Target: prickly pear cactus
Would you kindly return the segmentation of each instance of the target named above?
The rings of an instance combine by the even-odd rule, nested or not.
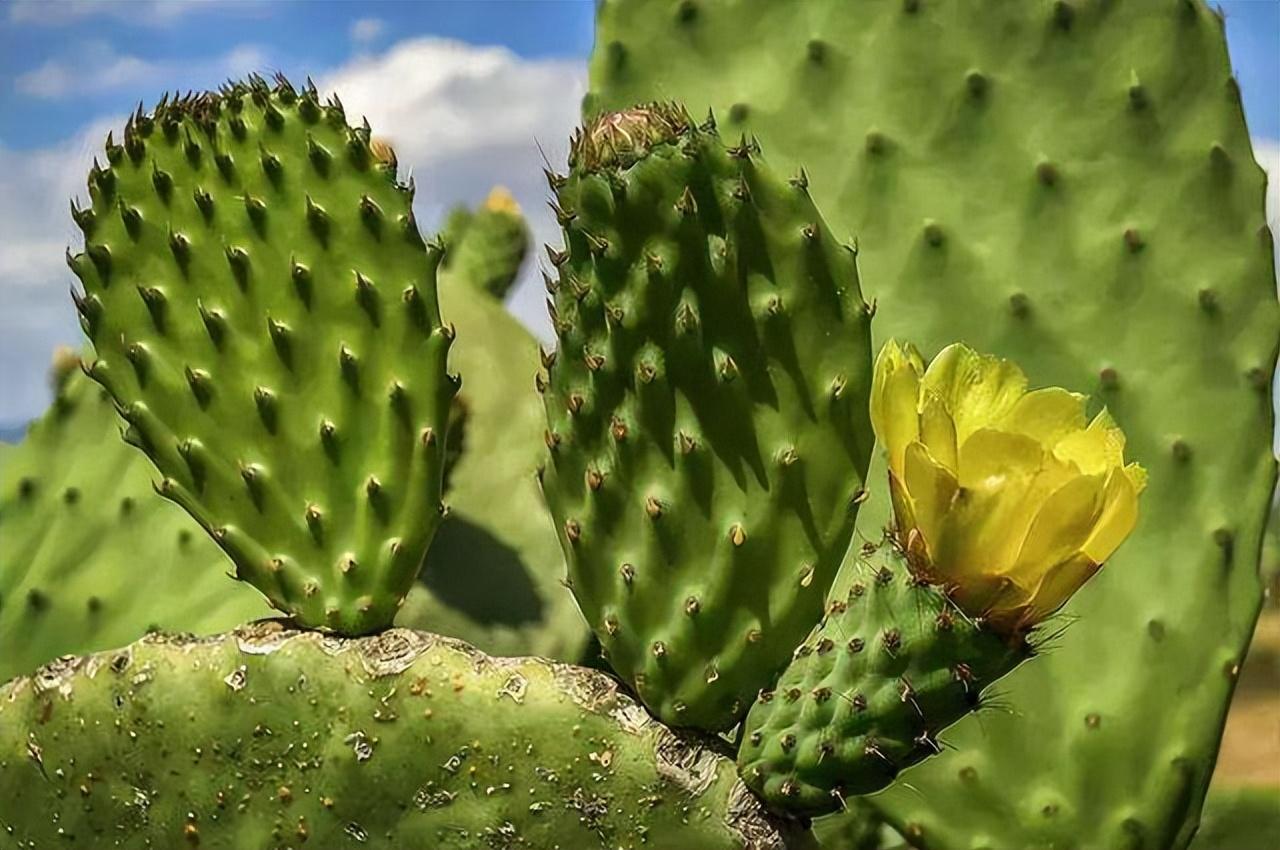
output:
[[[448,272],[499,300],[505,299],[515,282],[528,250],[530,239],[529,230],[518,204],[506,189],[500,186],[494,188],[481,206],[474,212],[465,207],[455,208],[448,217],[442,236],[447,248],[441,267],[442,272]]]
[[[0,469],[0,681],[22,674],[59,655],[100,650],[129,643],[153,628],[211,633],[269,613],[259,594],[226,579],[231,563],[181,509],[157,497],[152,489],[152,471],[138,453],[118,439],[121,425],[105,392],[79,372],[79,359],[68,352],[57,365],[54,403],[41,419],[32,424],[22,443],[8,450]],[[164,558],[171,570],[144,571],[140,557]]]
[[[834,227],[856,233],[869,293],[879,299],[878,335],[912,338],[930,353],[957,339],[1020,362],[1033,381],[1092,393],[1126,427],[1133,456],[1151,473],[1141,523],[1123,550],[1066,611],[1078,619],[1052,653],[1003,680],[1012,711],[961,722],[947,738],[953,748],[912,772],[909,785],[871,798],[914,844],[929,848],[1082,847],[1185,847],[1196,826],[1234,680],[1262,599],[1257,567],[1262,524],[1275,475],[1268,394],[1278,338],[1271,237],[1263,223],[1263,173],[1254,163],[1219,19],[1203,2],[1074,0],[1017,3],[817,0],[800,5],[754,0],[685,0],[663,15],[650,4],[606,0],[600,4],[588,114],[660,97],[681,97],[692,111],[713,106],[725,127],[757,134],[779,165],[804,163],[814,195]],[[863,511],[865,531],[876,537],[888,506]]]
[[[547,461],[543,485],[568,562],[570,586],[613,668],[633,684],[645,703],[668,723],[722,731],[735,723],[815,623],[850,536],[872,442],[866,405],[870,386],[869,307],[861,297],[853,252],[839,243],[809,199],[802,174],[789,182],[768,166],[750,141],[726,145],[710,127],[695,127],[679,107],[656,104],[602,117],[587,126],[573,143],[568,177],[551,177],[566,248],[549,249],[557,350],[546,358]]]
[[[358,641],[293,631],[268,620],[210,639],[152,636],[117,651],[59,661],[0,688],[0,833],[19,846],[260,848],[384,846],[450,848],[604,848],[684,847],[768,850],[810,846],[808,837],[765,815],[712,742],[677,735],[654,721],[601,673],[540,660],[491,658],[458,641],[398,628]]]
[[[446,417],[455,388],[444,367],[452,332],[440,322],[434,282],[441,249],[424,244],[411,214],[412,188],[396,183],[396,168],[370,149],[368,128],[350,128],[337,101],[321,104],[312,88],[298,92],[282,79],[273,88],[257,77],[214,93],[161,103],[151,115],[132,115],[120,146],[108,140],[107,163],[90,174],[91,206],[74,214],[85,235],[85,250],[68,261],[85,288],[76,305],[98,356],[88,373],[112,393],[129,428],[127,435],[161,470],[160,493],[185,507],[231,557],[237,573],[300,623],[358,634],[388,625],[413,583],[441,515],[440,492]]]
[[[743,778],[768,804],[781,811],[820,815],[844,809],[846,797],[870,794],[889,786],[902,770],[941,751],[936,734],[982,704],[981,692],[1033,653],[1024,636],[1003,637],[980,619],[974,621],[935,587],[913,575],[893,542],[888,540],[865,545],[845,569],[844,592],[829,602],[825,617],[801,645],[774,688],[762,690],[748,715],[738,759]]]

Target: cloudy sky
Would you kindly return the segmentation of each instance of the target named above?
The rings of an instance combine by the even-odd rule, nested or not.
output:
[[[537,238],[554,241],[555,225],[543,204],[540,148],[553,163],[564,161],[564,141],[576,121],[592,39],[593,3],[588,0],[437,0],[433,2],[259,2],[255,0],[10,0],[0,5],[0,433],[38,415],[47,402],[45,374],[50,352],[58,343],[78,344],[79,334],[67,294],[71,278],[62,261],[64,246],[78,242],[66,205],[82,188],[89,161],[106,135],[143,97],[149,105],[164,89],[203,89],[251,71],[282,71],[299,81],[309,73],[323,89],[339,89],[349,114],[366,114],[373,126],[395,142],[402,162],[412,164],[424,228],[438,224],[446,206],[458,201],[477,203],[496,182],[508,186],[530,216]],[[1280,178],[1280,0],[1230,0],[1224,3],[1231,47],[1260,161]],[[539,333],[546,333],[541,291],[529,268],[511,308]],[[1272,222],[1278,208],[1272,187]]]

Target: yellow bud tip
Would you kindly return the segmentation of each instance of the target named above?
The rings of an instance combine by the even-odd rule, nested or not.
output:
[[[493,212],[510,214],[516,216],[521,215],[521,209],[518,203],[508,190],[503,186],[499,185],[492,188],[482,206],[482,210]]]
[[[1086,423],[1086,397],[1057,387],[1029,390],[1025,373],[1014,363],[955,344],[944,349],[926,366],[916,349],[891,341],[883,347],[876,362],[871,401],[872,425],[888,456],[897,540],[918,575],[944,586],[971,616],[983,617],[997,630],[1019,634],[1054,613],[1110,557],[1137,524],[1139,495],[1146,483],[1145,470],[1124,460],[1125,435],[1105,410]]]
[[[69,376],[81,366],[81,358],[75,350],[68,346],[58,346],[52,354],[50,370],[50,379],[55,392],[61,388]]]
[[[387,139],[379,137],[373,137],[369,143],[370,149],[376,159],[387,165],[391,165],[397,163],[397,158],[393,147]]]

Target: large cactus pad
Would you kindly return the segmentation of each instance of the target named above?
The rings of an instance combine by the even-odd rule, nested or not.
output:
[[[724,129],[756,133],[777,164],[805,164],[814,196],[833,225],[857,235],[868,293],[878,299],[877,334],[915,341],[928,355],[956,340],[1019,362],[1034,383],[1089,393],[1113,412],[1150,477],[1139,528],[1103,572],[1066,610],[1077,619],[1052,653],[1006,678],[1011,712],[959,723],[948,739],[956,747],[911,773],[910,782],[874,799],[914,844],[931,848],[1151,848],[1185,845],[1191,836],[1212,768],[1228,697],[1262,597],[1257,572],[1260,532],[1277,466],[1270,452],[1271,412],[1268,395],[1278,335],[1271,236],[1263,225],[1263,172],[1254,164],[1220,21],[1204,3],[1187,0],[1035,0],[995,3],[978,0],[814,0],[798,5],[759,0],[683,0],[664,12],[653,4],[606,0],[601,4],[588,113],[664,96],[682,98],[694,112],[714,107]],[[887,506],[862,512],[867,536],[876,537]]]
[[[601,848],[692,847],[731,850],[774,850],[809,846],[808,837],[768,818],[713,744],[676,735],[653,720],[602,673],[536,659],[493,659],[457,641],[399,628],[356,641],[289,630],[265,621],[210,639],[153,636],[116,651],[57,662],[0,687],[0,837],[18,847],[345,848]]]

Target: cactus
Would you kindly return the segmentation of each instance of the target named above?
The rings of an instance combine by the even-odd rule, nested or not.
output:
[[[797,651],[775,688],[762,692],[747,718],[739,763],[748,784],[776,808],[822,815],[844,807],[845,797],[882,791],[903,769],[941,750],[936,734],[983,704],[982,691],[1033,654],[1033,632],[1095,573],[1134,528],[1146,472],[1124,460],[1124,435],[1104,410],[1086,426],[1085,397],[1053,387],[1027,392],[1027,379],[1016,365],[957,345],[947,346],[926,369],[917,351],[890,341],[878,355],[870,404],[873,427],[887,454],[895,524],[883,541],[863,545],[855,560],[843,566],[825,617]]]
[[[893,840],[898,837],[885,827],[882,820],[871,805],[859,798],[846,799],[846,807],[842,812],[814,820],[812,827],[817,845],[824,850],[879,850],[892,847],[897,848],[900,842]]]
[[[59,659],[0,690],[0,826],[20,844],[284,846],[812,847],[803,817],[848,808],[856,814],[825,834],[871,847],[883,819],[918,846],[1185,846],[1193,833],[1236,654],[1215,685],[1186,679],[1224,660],[1215,654],[1257,610],[1259,519],[1248,514],[1253,487],[1270,491],[1275,463],[1253,451],[1271,415],[1260,397],[1275,347],[1275,305],[1247,288],[1273,261],[1246,254],[1238,105],[1209,107],[1202,82],[1174,78],[1163,41],[1124,88],[1125,118],[1062,135],[1080,111],[1058,111],[1024,187],[1008,189],[1027,142],[1011,128],[1066,82],[1100,115],[1110,68],[1076,58],[1082,42],[1124,59],[1136,33],[1178,25],[1177,52],[1204,66],[1219,48],[1196,1],[1120,28],[1129,8],[1059,0],[1048,19],[1029,6],[955,6],[861,4],[824,17],[750,0],[684,0],[670,17],[604,40],[594,73],[619,89],[646,82],[643,48],[736,25],[767,45],[737,77],[732,39],[710,39],[672,60],[674,76],[712,56],[726,66],[707,86],[734,88],[727,119],[789,145],[881,115],[860,156],[832,143],[815,152],[815,192],[838,210],[835,232],[818,213],[804,169],[780,180],[753,135],[728,144],[675,103],[651,103],[593,117],[572,141],[567,175],[547,174],[565,241],[546,280],[557,344],[522,395],[509,385],[534,366],[531,345],[472,280],[490,273],[464,256],[446,269],[442,319],[434,282],[443,247],[421,241],[391,147],[346,124],[339,101],[258,78],[137,112],[90,177],[91,208],[72,207],[87,248],[68,260],[85,288],[72,294],[98,358],[85,370],[109,391],[133,442],[162,472],[156,489],[185,508],[230,555],[236,573],[292,617],[208,639],[152,636],[117,652]],[[582,641],[575,598],[614,668],[663,722],[724,733],[741,720],[736,767],[726,738],[671,731],[601,674],[537,659],[496,659],[432,633],[385,629],[409,592],[442,514],[441,476],[452,456],[458,510],[437,561],[464,569],[426,578],[424,617],[455,606],[460,624],[522,649],[541,638]],[[888,343],[871,370],[870,318],[854,258],[832,235],[860,226],[894,318],[938,357]],[[1211,270],[1219,274],[1165,322],[1202,351],[1169,368],[1150,365],[1164,338],[1123,333]],[[1054,388],[1033,391],[1016,365],[948,342],[959,335],[1020,356],[1035,379],[1088,388],[1095,368],[1104,409],[1088,420],[1084,396]],[[1016,712],[946,732],[963,751],[934,757],[902,783],[897,772],[941,750],[938,733],[984,704],[998,679]],[[501,549],[539,559],[539,577],[513,592],[492,559]],[[1167,672],[1184,703],[1150,717],[1129,677],[1170,703],[1168,686],[1133,669]],[[1178,204],[1151,205],[1149,161],[1180,176]],[[747,105],[742,92],[799,77],[805,97]],[[800,70],[771,59],[797,25],[807,40]],[[986,51],[966,61],[958,97],[936,83],[971,44]],[[540,608],[547,572],[565,563],[569,593]],[[543,394],[545,464],[534,467],[534,390]],[[844,93],[851,66],[877,56],[875,83]],[[1146,474],[1125,452],[1151,467],[1154,510],[1137,519]],[[1041,646],[1046,631],[1057,640],[1047,660],[1005,676]],[[1138,540],[1068,605],[1137,525]],[[42,537],[26,505],[0,513],[27,523],[23,544]],[[1229,358],[1246,358],[1243,378],[1213,381]],[[826,101],[825,121],[778,120]],[[632,12],[604,2],[605,32]],[[1172,86],[1191,91],[1189,111],[1170,108]],[[1064,740],[1075,751],[1027,777]],[[477,388],[460,397],[445,358]],[[937,23],[953,27],[945,48],[927,37]],[[553,525],[532,509],[541,482]],[[1138,718],[1165,746],[1129,735]],[[0,579],[24,581],[27,552]],[[1159,572],[1176,555],[1192,565],[1171,576]],[[877,438],[887,462],[866,477]],[[445,429],[465,420],[462,454]],[[1185,160],[1200,145],[1210,152],[1197,172]],[[1187,398],[1220,414],[1190,419]],[[1207,555],[1194,520],[1213,523]],[[1003,201],[1031,195],[1023,217]],[[849,548],[859,515],[867,544]]]
[[[541,481],[568,561],[571,588],[614,670],[632,683],[645,704],[667,723],[724,731],[740,718],[758,689],[768,684],[821,613],[824,596],[850,538],[872,441],[866,407],[870,384],[869,307],[861,297],[853,253],[838,244],[809,199],[801,176],[789,183],[775,175],[749,141],[727,147],[710,127],[695,127],[679,107],[656,104],[602,117],[582,130],[573,143],[568,177],[550,176],[566,249],[547,249],[557,277],[548,281],[558,349],[544,360],[548,459]]]
[[[745,722],[745,735],[738,757],[742,775],[749,786],[774,808],[813,815],[829,814],[844,808],[846,797],[878,792],[895,780],[901,770],[941,750],[936,734],[981,704],[980,691],[1030,656],[1032,647],[1022,638],[1009,644],[981,621],[970,621],[947,597],[909,572],[904,555],[888,540],[865,546],[857,560],[849,562],[837,583],[849,589],[832,603],[824,620],[795,652],[795,657],[774,687],[761,693]]]
[[[515,200],[505,188],[496,186],[475,213],[464,206],[455,207],[448,217],[441,237],[448,248],[441,266],[442,273],[451,273],[499,300],[504,300],[515,283],[529,247],[529,229]]]
[[[192,519],[153,493],[154,472],[143,456],[118,439],[121,424],[108,397],[78,371],[78,358],[59,374],[54,403],[19,446],[0,447],[14,453],[0,467],[0,680],[8,679],[64,654],[79,654],[120,646],[156,629],[211,634],[270,612],[260,598],[245,586],[227,583],[225,575],[233,566]],[[470,418],[472,456],[459,488],[446,494],[452,509],[428,552],[433,568],[413,589],[395,621],[401,626],[432,628],[500,656],[527,653],[568,660],[582,658],[589,633],[570,596],[560,586],[564,561],[532,476],[541,445],[542,409],[528,376],[537,368],[537,342],[516,321],[477,292],[452,289],[452,275],[445,275],[442,297],[449,320],[462,329],[463,339],[451,353],[460,373],[478,376],[464,397],[475,400]],[[137,585],[135,564],[149,559],[182,566]],[[505,500],[488,499],[488,492],[507,492]],[[449,444],[461,430],[450,424]]]
[[[1021,362],[1034,382],[1092,391],[1127,426],[1132,454],[1150,470],[1149,494],[1136,535],[1066,612],[1074,620],[1050,654],[1001,681],[1011,712],[960,722],[947,736],[951,748],[872,801],[913,844],[926,847],[1185,847],[1196,826],[1237,669],[1262,599],[1257,567],[1261,528],[1276,471],[1267,398],[1278,340],[1273,257],[1263,214],[1263,176],[1253,159],[1219,20],[1203,2],[1072,0],[1036,3],[931,2],[924,0],[807,3],[798,8],[757,0],[686,0],[666,15],[643,3],[601,2],[587,113],[659,97],[681,97],[692,111],[713,107],[725,127],[757,135],[781,166],[805,164],[814,196],[833,226],[859,237],[861,270],[879,304],[877,335],[910,337],[930,353],[957,339]],[[860,529],[877,538],[889,506],[874,499],[861,512]]]
[[[85,234],[85,250],[68,261],[85,288],[76,305],[98,356],[87,372],[111,392],[129,426],[129,439],[151,458],[163,475],[158,490],[190,512],[231,557],[237,573],[300,623],[356,634],[387,626],[412,585],[439,520],[446,416],[455,387],[444,371],[452,331],[440,323],[434,284],[441,249],[423,244],[411,212],[412,188],[396,184],[395,163],[379,159],[369,145],[369,130],[349,128],[337,101],[321,106],[312,87],[299,93],[282,78],[274,88],[258,78],[213,93],[161,103],[152,115],[132,115],[120,146],[108,139],[106,168],[96,165],[90,177],[91,207],[74,213]]]
[[[809,845],[784,822],[771,820],[738,780],[716,742],[677,734],[653,721],[603,673],[535,659],[493,659],[460,642],[399,628],[360,640],[326,637],[264,621],[212,639],[150,636],[121,650],[56,662],[0,688],[0,830],[19,846],[242,847],[640,848],[677,846],[769,850]]]
[[[1,682],[60,655],[106,649],[132,642],[149,629],[219,631],[270,612],[256,592],[226,580],[229,563],[208,537],[181,510],[153,494],[150,470],[140,456],[118,438],[118,420],[105,393],[80,373],[78,357],[65,351],[55,364],[54,401],[43,417],[31,425],[22,443],[8,450],[0,467],[0,673]],[[140,554],[170,566],[163,571],[142,573]]]
[[[118,420],[107,397],[86,387],[84,377],[68,371],[79,359],[64,359],[54,405],[23,443],[5,463],[0,518],[6,543],[0,558],[0,680],[27,671],[59,655],[93,651],[121,645],[157,628],[205,634],[223,630],[268,611],[254,594],[224,582],[231,565],[183,511],[167,506],[152,493],[152,471],[142,456],[117,440]],[[588,633],[570,597],[558,586],[564,568],[549,519],[542,513],[533,475],[542,426],[541,406],[529,380],[537,365],[536,342],[521,326],[474,288],[463,267],[442,274],[448,318],[478,343],[461,345],[451,356],[459,372],[480,379],[466,395],[479,403],[470,415],[471,444],[476,460],[458,491],[449,495],[452,511],[429,553],[435,569],[412,590],[396,623],[435,629],[497,654],[531,653],[574,660],[582,656]],[[466,402],[458,395],[451,411],[445,458],[446,475],[461,456],[463,429],[456,426]],[[184,565],[140,587],[129,578],[137,562],[150,560]],[[68,515],[57,534],[49,532],[51,516]],[[510,494],[505,500],[487,498],[493,490]],[[31,498],[17,499],[19,487]]]

